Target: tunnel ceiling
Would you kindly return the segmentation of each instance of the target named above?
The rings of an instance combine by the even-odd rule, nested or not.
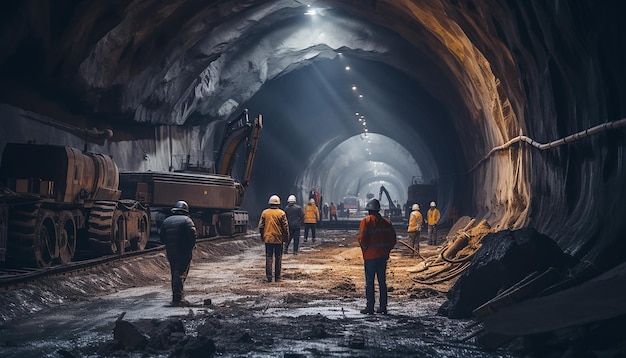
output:
[[[569,252],[600,256],[598,241],[610,246],[621,225],[605,225],[604,219],[589,214],[588,206],[622,214],[623,130],[590,139],[585,143],[558,148],[544,154],[522,145],[491,151],[522,134],[543,143],[623,117],[625,40],[616,2],[558,1],[383,0],[313,1],[292,0],[252,1],[149,0],[139,1],[26,1],[6,3],[1,16],[0,101],[20,110],[2,109],[6,117],[49,118],[81,127],[112,128],[114,135],[103,148],[115,152],[124,167],[136,168],[164,161],[158,144],[134,146],[125,142],[161,138],[160,126],[171,125],[192,129],[190,135],[172,144],[183,152],[193,139],[209,152],[215,147],[214,139],[207,139],[219,120],[226,120],[248,106],[266,117],[255,174],[270,167],[296,178],[321,149],[325,154],[364,131],[355,128],[354,105],[338,92],[325,102],[335,115],[312,119],[291,106],[295,92],[308,90],[300,75],[315,72],[322,82],[312,91],[332,93],[350,82],[333,73],[343,61],[353,62],[359,74],[359,87],[366,89],[364,108],[370,133],[381,134],[407,151],[423,173],[437,178],[444,203],[457,202],[466,213],[488,220],[501,229],[532,225],[552,236]],[[292,179],[266,180],[256,177],[256,194],[264,196],[276,186],[293,186]],[[27,139],[28,131],[8,133],[3,127],[2,140]],[[397,164],[388,171],[399,177],[410,166]],[[168,163],[148,169],[162,170]],[[285,101],[275,101],[279,93]]]

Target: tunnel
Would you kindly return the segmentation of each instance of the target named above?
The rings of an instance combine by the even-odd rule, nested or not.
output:
[[[177,0],[164,3],[155,0],[97,2],[28,0],[5,5],[0,26],[2,35],[0,110],[2,117],[1,143],[32,142],[65,145],[111,154],[122,170],[170,171],[186,154],[213,160],[224,124],[246,108],[252,116],[262,115],[263,125],[250,182],[242,207],[254,216],[266,207],[269,195],[297,195],[301,203],[312,188],[321,192],[325,201],[338,203],[351,194],[364,201],[384,184],[396,203],[407,204],[407,187],[414,181],[438,185],[437,203],[445,217],[453,205],[460,214],[487,221],[496,230],[514,230],[531,227],[554,240],[564,252],[605,272],[623,262],[624,210],[626,177],[624,125],[626,41],[618,2],[537,0],[519,1],[426,0],[308,1],[299,0],[217,1]]]

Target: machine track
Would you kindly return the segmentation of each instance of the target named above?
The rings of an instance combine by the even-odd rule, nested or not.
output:
[[[90,212],[88,222],[88,227],[89,243],[92,250],[101,254],[122,254],[128,250],[135,251],[139,251],[144,249],[147,243],[150,232],[150,226],[149,211],[147,207],[136,201],[132,200],[122,200],[118,201],[96,201]]]
[[[25,266],[46,267],[51,265],[54,258],[58,257],[56,238],[56,233],[52,211],[42,208],[42,202],[35,202],[16,205],[9,219],[8,232],[8,237],[14,238],[8,241],[7,252],[12,253],[8,260],[15,265]]]

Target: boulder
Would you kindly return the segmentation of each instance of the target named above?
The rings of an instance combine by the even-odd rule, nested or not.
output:
[[[574,262],[570,255],[565,254],[553,240],[547,236],[537,232],[534,228],[528,227],[513,231],[507,230],[489,234],[483,238],[481,247],[472,258],[470,265],[461,275],[447,295],[448,299],[438,310],[438,314],[452,318],[471,318],[473,310],[534,272],[542,273],[551,267],[562,272]]]

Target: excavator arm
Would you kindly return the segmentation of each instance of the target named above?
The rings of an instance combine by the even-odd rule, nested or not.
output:
[[[382,201],[382,195],[384,192],[386,196],[389,203],[389,208],[392,209],[396,209],[396,207],[391,198],[389,193],[386,188],[382,185],[381,184],[379,195],[379,201]]]
[[[248,111],[246,108],[237,118],[229,122],[226,126],[221,146],[217,156],[216,165],[216,173],[231,176],[237,150],[241,144],[245,142],[247,147],[245,167],[241,184],[246,188],[249,183],[252,167],[262,126],[262,117],[260,114],[251,123],[248,117]]]

